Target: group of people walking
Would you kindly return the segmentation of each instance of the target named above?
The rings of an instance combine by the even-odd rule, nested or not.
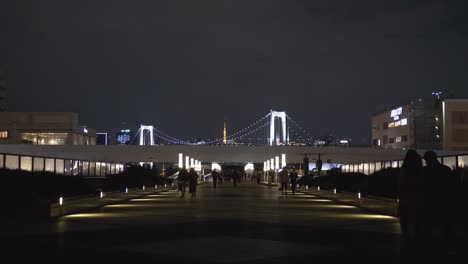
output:
[[[189,187],[189,192],[193,198],[196,194],[197,188],[199,175],[198,174],[194,169],[195,168],[191,168],[189,172],[184,168],[179,171],[178,179],[178,189],[180,193],[181,196],[185,196],[186,189],[187,183]]]
[[[280,190],[281,190],[283,195],[287,195],[288,190],[288,186],[290,183],[292,194],[295,194],[297,186],[297,183],[298,175],[294,167],[292,168],[291,172],[288,173],[287,167],[283,167],[281,172],[279,174],[280,186]]]
[[[458,181],[457,177],[448,166],[441,164],[437,158],[437,154],[433,151],[427,151],[422,158],[415,150],[408,150],[403,163],[399,177],[398,184],[399,193],[398,214],[403,238],[410,240],[430,240],[437,237],[448,239],[452,239],[454,235],[453,222],[458,218],[454,215],[457,210],[457,192]],[[423,168],[423,158],[427,166]]]

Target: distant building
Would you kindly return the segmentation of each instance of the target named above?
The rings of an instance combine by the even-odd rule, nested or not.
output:
[[[96,145],[109,145],[110,142],[109,141],[108,133],[96,133]]]
[[[371,119],[372,125],[372,146],[377,148],[398,149],[406,149],[410,148],[421,149],[448,150],[468,150],[468,99],[449,99],[425,100],[420,99],[413,100],[390,109],[374,114]]]
[[[131,144],[132,139],[133,141],[134,135],[135,133],[130,129],[121,129],[116,135],[116,141],[115,141],[117,145],[122,145]]]
[[[1,68],[0,69],[0,112],[2,112],[6,111],[6,104],[7,94],[6,75],[5,71]]]
[[[96,133],[94,129],[81,126],[78,121],[78,114],[67,112],[0,112],[0,144],[26,144],[49,145],[96,145]]]

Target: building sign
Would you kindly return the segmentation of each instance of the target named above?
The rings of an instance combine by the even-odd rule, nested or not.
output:
[[[391,112],[391,115],[389,115],[395,119],[393,120],[399,120],[399,117],[402,113],[402,107],[398,107],[400,108],[393,109]]]

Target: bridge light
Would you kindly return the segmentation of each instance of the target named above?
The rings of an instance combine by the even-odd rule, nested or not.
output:
[[[178,165],[179,169],[183,168],[183,154],[181,153],[179,153]]]

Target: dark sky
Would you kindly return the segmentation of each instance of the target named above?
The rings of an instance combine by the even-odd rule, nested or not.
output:
[[[372,113],[398,104],[412,97],[429,97],[433,90],[452,91],[457,97],[468,98],[468,18],[464,1],[386,0],[334,0],[322,1],[300,0],[295,1],[255,0],[237,1],[171,0],[82,0],[78,1],[56,0],[4,0],[1,4],[0,65],[6,66],[8,78],[8,108],[12,111],[71,111],[79,113],[82,124],[102,131],[119,129],[124,121],[132,128],[144,124],[154,124],[176,137],[189,138],[221,136],[223,120],[227,119],[232,130],[244,127],[267,114],[270,109],[287,111],[289,116],[316,135],[332,133],[352,137],[355,143],[370,136],[370,117]]]

